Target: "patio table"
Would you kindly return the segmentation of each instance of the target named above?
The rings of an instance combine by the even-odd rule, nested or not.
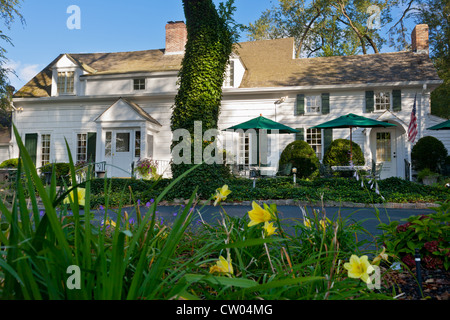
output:
[[[355,169],[361,171],[369,171],[372,169],[368,166],[333,166],[331,167],[333,171],[352,171]]]

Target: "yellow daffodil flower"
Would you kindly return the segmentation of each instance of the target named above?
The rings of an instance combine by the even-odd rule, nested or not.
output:
[[[265,231],[267,236],[270,236],[276,234],[276,229],[278,228],[273,226],[273,222],[270,222],[266,221],[263,228],[264,228]]]
[[[221,188],[217,189],[216,194],[214,197],[215,199],[214,206],[215,206],[222,201],[226,200],[227,196],[231,193],[231,190],[228,189],[228,185],[225,185]]]
[[[228,259],[226,259],[222,256],[220,256],[218,262],[217,260],[216,265],[211,266],[209,273],[218,273],[233,274],[233,269],[230,257],[228,255]]]
[[[268,210],[264,209],[260,206],[254,201],[252,203],[252,210],[248,212],[251,221],[248,225],[249,227],[262,223],[269,221],[273,218],[271,214]]]
[[[109,219],[107,219],[105,223],[105,225],[109,225],[113,227],[116,227],[116,223],[113,221]]]
[[[370,283],[371,281],[369,275],[371,273],[375,270],[368,260],[368,257],[365,255],[359,258],[358,256],[354,255],[352,255],[349,262],[344,264],[344,268],[349,271],[348,272],[348,277],[353,278],[360,279],[366,283]]]
[[[388,261],[388,255],[385,253],[386,249],[384,246],[383,249],[381,253],[376,257],[374,259],[372,263],[373,264],[375,265],[376,264],[378,265],[379,264],[381,260],[385,260]]]
[[[322,228],[326,228],[328,224],[332,223],[331,222],[328,218],[324,218],[325,219],[321,219],[319,222]],[[305,227],[310,228],[311,228],[311,222],[307,217],[306,219],[305,217],[304,222]]]
[[[325,219],[320,220],[320,224],[324,230],[325,228],[326,230],[327,225],[331,223],[331,221],[327,218],[323,218]]]
[[[85,189],[83,188],[78,188],[75,190],[77,190],[78,204],[84,206],[85,204]],[[74,201],[74,190],[72,190],[64,200],[64,203],[68,204],[69,203]]]
[[[308,228],[311,228],[311,224],[310,220],[306,218],[307,219],[302,220],[304,221],[304,226]]]

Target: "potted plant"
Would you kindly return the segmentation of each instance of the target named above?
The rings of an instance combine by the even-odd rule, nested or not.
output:
[[[425,185],[431,185],[437,183],[437,181],[439,174],[431,171],[429,168],[425,168],[418,173],[418,179],[419,183],[420,181]]]
[[[149,158],[145,158],[139,160],[136,165],[136,170],[139,174],[141,178],[145,180],[149,180],[158,178],[157,170],[157,166],[158,166],[157,162]]]

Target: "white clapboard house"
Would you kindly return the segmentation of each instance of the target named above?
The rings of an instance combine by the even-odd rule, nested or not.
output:
[[[441,140],[450,151],[450,136],[444,131],[430,131],[425,129],[445,120],[430,114],[430,93],[442,83],[429,57],[428,50],[428,26],[419,24],[412,33],[412,51],[363,55],[296,59],[294,55],[294,39],[290,38],[239,43],[236,48],[227,71],[219,124],[221,130],[262,115],[296,129],[301,133],[276,136],[278,140],[277,150],[270,150],[269,167],[277,169],[279,155],[287,144],[297,139],[304,139],[314,148],[320,160],[332,139],[349,138],[349,129],[313,130],[308,128],[349,113],[397,124],[394,128],[354,129],[352,139],[362,147],[367,163],[383,163],[382,178],[393,176],[409,178],[409,167],[412,144],[408,141],[407,132],[413,105],[416,97],[418,128],[417,139],[431,134]],[[166,24],[166,48],[146,51],[81,54],[61,54],[14,95],[13,121],[38,168],[48,163],[67,162],[66,139],[76,161],[94,160],[97,164],[104,162],[109,176],[128,177],[133,162],[148,157],[158,161],[160,171],[167,167],[171,158],[172,133],[170,127],[171,112],[177,90],[178,73],[182,61],[187,35],[185,24],[179,21]],[[227,146],[228,152],[244,165],[254,161],[251,156],[252,142],[243,134],[236,134],[233,147]],[[18,157],[18,149],[13,136],[9,152],[12,157]],[[275,137],[271,137],[268,142],[272,147]]]

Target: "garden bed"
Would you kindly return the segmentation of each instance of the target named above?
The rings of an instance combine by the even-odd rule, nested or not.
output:
[[[438,300],[450,300],[450,271],[421,269],[422,281],[422,291],[423,295],[419,293],[418,287],[419,288],[416,274],[416,270],[415,268],[410,271],[391,271],[385,275],[385,280],[392,283],[391,289],[394,288],[398,293],[398,300],[419,300],[423,299]]]
[[[450,199],[450,189],[443,186],[427,186],[397,178],[391,178],[379,181],[374,185],[352,179],[340,178],[324,178],[312,180],[297,180],[295,187],[290,177],[257,179],[255,188],[253,188],[253,180],[247,179],[231,179],[224,181],[232,192],[224,203],[236,203],[257,200],[287,201],[309,203],[346,203],[368,205],[392,204],[391,207],[399,206],[393,204],[403,204],[410,207],[414,204],[427,206],[431,203],[444,202]],[[133,197],[145,203],[155,198],[170,184],[171,180],[167,179],[161,180],[157,183],[150,181],[123,179],[107,179],[110,205],[117,205],[121,200],[123,205],[131,205]],[[105,194],[105,179],[98,179],[92,182],[92,203],[93,207],[104,204]],[[185,191],[171,190],[162,200],[172,204],[177,199],[182,202],[190,197]],[[208,199],[221,185],[213,185],[203,194],[199,194],[200,199]]]

